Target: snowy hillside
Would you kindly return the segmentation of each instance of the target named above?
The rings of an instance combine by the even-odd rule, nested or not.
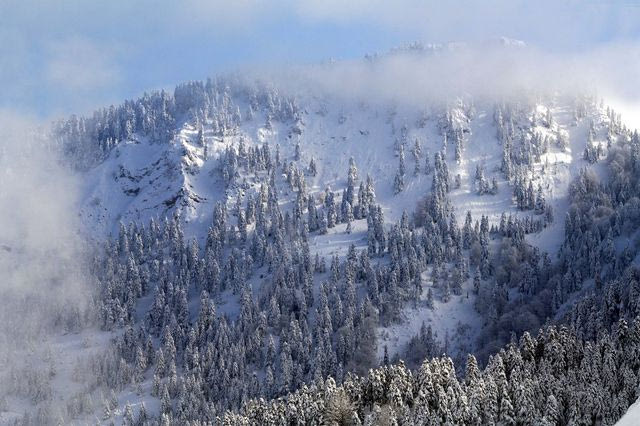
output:
[[[82,183],[79,216],[96,248],[91,270],[97,281],[89,327],[99,329],[92,340],[80,343],[85,334],[53,340],[54,351],[84,352],[76,372],[57,353],[52,359],[59,369],[46,384],[54,396],[67,381],[91,396],[68,402],[67,418],[131,423],[135,418],[180,423],[204,419],[216,422],[230,410],[245,410],[250,399],[283,397],[313,384],[315,390],[349,384],[355,374],[376,381],[372,367],[403,376],[404,368],[440,370],[453,390],[463,370],[473,382],[482,374],[488,386],[500,386],[501,414],[486,412],[480,416],[487,422],[510,417],[508,399],[522,398],[516,385],[504,386],[513,351],[520,350],[530,374],[538,374],[535,364],[550,353],[531,355],[537,338],[541,348],[567,345],[581,337],[546,331],[532,338],[540,327],[569,322],[589,338],[601,335],[580,323],[604,294],[633,263],[637,245],[633,176],[639,139],[602,100],[592,95],[523,89],[504,97],[455,91],[443,96],[400,96],[332,87],[230,76],[179,85],[172,94],[162,91],[54,124],[53,133]],[[356,65],[375,69],[408,54],[411,60],[470,49],[464,45],[430,46],[412,45],[383,57],[371,57]],[[547,419],[557,418],[571,401],[557,393],[535,407]],[[617,418],[629,404],[625,393],[606,418]],[[505,39],[498,41],[498,49],[527,49],[523,43]],[[609,313],[598,316],[605,330],[620,318]],[[569,379],[553,370],[554,383],[561,389]],[[40,394],[40,380],[19,395]],[[427,368],[422,362],[444,354],[449,356]],[[400,84],[420,92],[421,79]],[[581,368],[574,358],[567,368]],[[22,408],[18,397],[9,402]],[[377,416],[369,406],[366,416]]]
[[[151,143],[147,137],[136,135],[119,143],[101,163],[87,172],[82,216],[92,229],[102,231],[102,235],[118,232],[118,222],[147,221],[152,217],[161,218],[177,210],[186,222],[188,234],[202,237],[206,231],[215,202],[223,201],[231,208],[239,194],[245,195],[257,191],[259,182],[250,174],[241,173],[237,183],[227,188],[219,169],[226,149],[244,144],[245,148],[261,147],[266,143],[273,149],[279,145],[283,161],[293,161],[295,148],[298,143],[302,154],[295,163],[304,169],[313,158],[317,166],[317,174],[308,179],[309,191],[318,195],[328,187],[338,191],[345,187],[349,159],[353,158],[361,176],[373,178],[377,197],[383,207],[389,224],[399,220],[403,211],[413,212],[419,199],[429,193],[432,175],[424,173],[425,163],[436,153],[444,150],[452,178],[459,174],[461,186],[453,189],[450,197],[460,219],[470,210],[473,217],[488,216],[491,223],[497,223],[503,212],[524,215],[513,198],[513,186],[500,172],[503,150],[495,120],[496,104],[474,105],[457,100],[458,105],[450,109],[427,106],[425,111],[386,105],[370,106],[360,101],[348,106],[337,101],[298,100],[301,111],[297,122],[273,122],[270,129],[265,128],[265,114],[255,113],[251,119],[245,118],[226,136],[214,131],[209,123],[185,123],[176,129],[176,134],[168,144]],[[570,180],[582,168],[590,165],[583,157],[590,122],[596,127],[596,144],[605,145],[608,119],[604,109],[593,106],[588,115],[578,121],[574,116],[576,107],[573,99],[551,99],[544,103],[536,103],[519,112],[527,122],[517,123],[517,132],[530,139],[534,134],[553,139],[548,150],[533,162],[533,170],[526,177],[536,187],[541,184],[545,195],[553,206],[562,209]],[[393,180],[398,168],[398,145],[404,145],[407,176],[404,191],[394,195]],[[498,179],[498,193],[480,196],[477,192],[475,173],[478,166],[484,169],[487,180]],[[444,133],[449,132],[446,114],[452,114],[451,123],[462,131],[462,151],[459,161],[455,159],[454,141],[446,142]],[[558,232],[545,232],[532,238],[550,252],[557,248]],[[566,149],[557,148],[554,138],[559,130],[569,138]],[[418,171],[414,172],[416,160],[413,152],[416,140],[419,144]],[[247,106],[243,99],[236,99],[240,112]],[[285,202],[292,202],[294,194],[282,193]],[[549,112],[554,120],[551,128],[545,121]]]
[[[308,192],[315,197],[323,195],[326,188],[340,192],[347,186],[346,175],[350,159],[354,160],[360,178],[372,177],[378,202],[382,206],[386,223],[390,225],[397,222],[405,211],[412,215],[419,201],[431,191],[433,173],[425,173],[435,153],[444,152],[452,182],[450,200],[460,221],[469,211],[473,218],[487,217],[490,224],[498,226],[503,214],[541,219],[540,212],[518,208],[513,181],[508,181],[501,170],[505,146],[498,136],[497,115],[501,105],[494,103],[474,104],[473,100],[458,98],[448,106],[428,105],[419,110],[409,106],[369,104],[359,99],[348,102],[327,95],[320,100],[303,96],[294,98],[298,109],[295,120],[267,120],[268,113],[258,110],[242,117],[241,111],[249,111],[249,98],[241,95],[230,99],[229,109],[238,113],[238,125],[228,132],[220,131],[218,122],[192,120],[179,126],[168,144],[151,143],[147,137],[135,135],[114,147],[105,160],[85,173],[86,191],[81,213],[89,228],[104,236],[117,234],[119,221],[125,224],[135,221],[141,223],[179,213],[185,224],[186,236],[205,241],[215,203],[222,201],[231,211],[239,200],[260,193],[260,177],[241,168],[232,184],[227,184],[220,169],[228,149],[278,148],[282,163],[294,162],[307,176]],[[564,216],[568,207],[568,185],[582,167],[600,168],[583,159],[590,126],[595,130],[593,143],[605,152],[609,119],[605,108],[588,99],[558,98],[515,106],[509,118],[517,143],[547,139],[544,152],[536,156],[523,176],[537,191],[539,187],[557,219],[527,237],[528,241],[554,256],[562,242]],[[385,344],[393,355],[418,331],[423,321],[431,324],[438,336],[452,335],[462,326],[466,338],[455,340],[469,351],[481,322],[470,307],[475,303],[468,286],[460,300],[431,309],[425,307],[406,312],[411,322],[379,330]],[[345,234],[345,225],[337,226],[324,235],[311,235],[310,251],[330,259],[334,254],[345,255],[351,243],[360,248],[366,247],[366,219],[354,220],[351,234]],[[486,182],[496,179],[498,192],[479,195],[476,171],[482,168]],[[394,179],[399,167],[400,149],[404,151],[406,174],[403,191],[394,193]],[[279,192],[281,207],[291,212],[297,193],[285,186]],[[559,147],[556,141],[558,132],[566,136],[566,147]],[[451,135],[460,139],[460,155],[456,160],[456,141]],[[317,170],[310,176],[308,166],[312,158]],[[586,108],[578,120],[576,110]],[[454,183],[459,174],[460,186]]]

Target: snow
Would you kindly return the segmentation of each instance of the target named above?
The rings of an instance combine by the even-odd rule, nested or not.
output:
[[[463,285],[461,296],[452,295],[450,300],[445,303],[438,296],[438,290],[433,288],[434,295],[433,308],[428,307],[426,303],[428,287],[432,287],[432,283],[428,281],[428,273],[422,273],[422,280],[423,291],[418,306],[407,306],[403,311],[406,321],[399,324],[394,324],[388,327],[380,327],[378,331],[378,358],[382,359],[384,352],[384,347],[387,346],[389,355],[401,354],[409,340],[418,334],[423,322],[427,326],[431,326],[435,337],[440,344],[444,345],[446,339],[452,354],[456,354],[463,348],[469,351],[482,326],[482,319],[473,307],[476,298],[472,290],[472,279],[466,281]]]
[[[423,128],[417,127],[418,112],[415,108],[389,107],[328,99],[303,99],[310,104],[306,111],[330,111],[325,114],[307,112],[304,116],[305,127],[302,135],[291,137],[286,123],[273,122],[273,130],[267,130],[261,125],[265,122],[263,114],[257,114],[253,120],[243,123],[237,134],[222,138],[212,135],[210,127],[205,126],[205,142],[208,146],[209,158],[205,161],[203,148],[195,145],[197,130],[187,123],[169,145],[151,144],[143,138],[119,145],[104,162],[86,174],[85,195],[81,214],[93,231],[99,230],[103,236],[116,233],[119,220],[125,223],[135,220],[146,224],[151,217],[161,218],[173,212],[172,197],[180,195],[175,204],[185,219],[187,234],[202,238],[206,231],[215,201],[224,200],[229,207],[236,196],[248,192],[237,188],[226,189],[216,169],[220,155],[226,146],[243,138],[248,145],[269,142],[272,150],[279,143],[283,159],[290,162],[297,137],[302,148],[302,157],[298,164],[304,170],[313,156],[319,173],[314,177],[308,177],[310,192],[316,195],[328,186],[339,192],[344,187],[350,157],[354,157],[360,180],[371,174],[374,180],[377,200],[381,204],[388,224],[396,222],[405,210],[412,214],[418,200],[431,190],[431,175],[413,174],[414,162],[410,151],[416,138],[422,143],[421,169],[427,152],[431,157],[442,148],[443,139],[439,128],[442,117],[434,105]],[[458,173],[462,178],[461,188],[452,190],[450,197],[460,221],[469,209],[475,219],[487,214],[491,223],[497,223],[502,212],[520,215],[513,202],[510,187],[498,170],[502,151],[493,121],[493,105],[476,105],[477,113],[470,122],[465,137],[463,157],[459,165],[455,162],[453,145],[449,144],[446,157],[452,179]],[[554,146],[535,167],[534,184],[542,183],[554,207],[560,207],[556,213],[557,223],[561,225],[569,181],[586,163],[581,159],[586,139],[587,120],[583,120],[577,128],[571,128],[572,109],[563,103],[552,108],[555,120],[571,135],[569,152],[560,152]],[[408,127],[405,158],[407,172],[404,191],[394,196],[392,184],[399,162],[392,148],[403,124]],[[474,190],[473,177],[478,164],[484,165],[488,178],[497,177],[499,185],[499,194],[478,196]],[[558,246],[555,230],[529,240],[551,251]],[[454,109],[458,120],[466,121],[463,110]],[[533,129],[546,135],[551,132],[543,126],[537,126]],[[249,177],[249,193],[258,189]],[[282,203],[290,202],[294,194],[285,195]],[[324,236],[318,244],[327,244]],[[546,107],[540,106],[539,111],[546,111]]]
[[[309,249],[314,257],[316,253],[328,259],[337,254],[340,258],[345,257],[352,243],[356,249],[361,250],[367,248],[367,225],[366,220],[357,220],[352,222],[352,230],[351,234],[346,234],[346,224],[342,223],[328,230],[327,234],[316,236],[310,240]]]
[[[624,416],[616,423],[616,426],[636,426],[640,424],[640,400],[634,403],[628,410]]]
[[[607,103],[613,108],[616,113],[621,114],[622,122],[630,128],[640,130],[640,103],[635,100],[622,99],[618,98],[607,98]]]
[[[22,366],[27,366],[32,371],[46,372],[50,378],[51,399],[53,410],[61,409],[72,397],[86,392],[86,379],[81,367],[94,355],[102,352],[107,346],[113,333],[103,332],[92,328],[88,328],[78,333],[68,333],[63,335],[43,337],[43,341],[37,343],[15,355],[15,359],[19,359]],[[0,411],[0,424],[7,424],[16,419],[20,419],[25,412],[33,408],[32,400],[24,400],[12,397],[8,402],[9,411]],[[95,392],[89,395],[99,413],[101,407],[101,396]],[[95,423],[98,418],[86,418],[87,422]],[[21,365],[13,365],[19,368]]]

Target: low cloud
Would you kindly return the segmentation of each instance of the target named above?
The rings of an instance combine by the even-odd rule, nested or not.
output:
[[[469,95],[478,100],[496,101],[524,95],[595,95],[637,106],[640,96],[640,82],[630,76],[640,75],[640,52],[636,45],[621,43],[611,44],[581,53],[548,52],[531,46],[523,46],[512,40],[502,40],[498,42],[444,45],[431,50],[428,46],[425,51],[408,50],[380,56],[370,60],[358,60],[292,68],[272,69],[270,75],[283,90],[290,90],[293,94],[311,90],[320,96],[325,92],[347,99],[394,101],[418,107],[437,101],[446,102],[456,96]]]
[[[11,401],[10,405],[0,407],[0,423],[7,424],[20,419],[24,412],[29,412],[34,424],[58,423],[66,411],[65,401],[76,393],[79,385],[73,382],[73,370],[65,366],[75,354],[64,353],[62,339],[74,337],[64,335],[81,331],[91,324],[91,293],[95,288],[87,271],[88,253],[79,229],[76,203],[78,183],[74,177],[59,165],[56,147],[37,126],[37,122],[13,112],[0,109],[0,402]]]
[[[71,317],[86,308],[91,287],[84,269],[87,253],[77,219],[77,180],[59,164],[55,145],[48,141],[32,120],[7,111],[0,111],[0,278],[0,357],[5,350],[11,353],[27,344],[38,342],[53,329],[69,330]]]

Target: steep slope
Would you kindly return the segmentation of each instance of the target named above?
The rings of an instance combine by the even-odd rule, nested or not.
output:
[[[316,89],[304,91],[234,77],[179,85],[172,96],[162,92],[101,111],[90,118],[73,118],[57,127],[58,135],[86,182],[80,215],[98,242],[111,235],[97,267],[102,280],[99,322],[106,330],[119,330],[113,357],[98,361],[126,372],[116,379],[101,378],[121,390],[116,402],[146,403],[154,415],[197,416],[237,407],[248,398],[279,396],[309,381],[365,369],[397,356],[412,364],[446,351],[460,366],[467,352],[479,352],[482,360],[525,331],[539,328],[548,317],[568,307],[579,293],[573,286],[553,288],[550,276],[562,267],[550,263],[565,240],[564,218],[569,208],[569,186],[585,167],[602,176],[602,161],[611,145],[628,135],[618,116],[591,96],[519,93],[508,100],[452,94],[448,99],[403,102],[378,96],[360,97]],[[185,397],[206,392],[191,413],[184,412]],[[156,359],[169,352],[166,371]],[[204,374],[202,369],[222,369],[224,375]],[[530,300],[543,306],[525,306]]]
[[[230,149],[278,148],[283,164],[292,161],[306,173],[309,193],[318,197],[328,188],[338,192],[345,188],[350,159],[354,160],[361,178],[372,176],[377,197],[388,225],[397,222],[405,211],[413,214],[419,201],[430,192],[433,175],[425,173],[434,153],[444,152],[452,182],[450,199],[457,217],[463,219],[468,211],[474,218],[487,217],[490,224],[498,226],[503,214],[541,219],[541,215],[518,208],[514,193],[514,180],[508,181],[501,169],[505,146],[500,138],[497,114],[510,113],[507,125],[520,148],[533,139],[546,140],[544,149],[523,172],[524,179],[536,188],[540,187],[556,218],[542,230],[527,236],[527,240],[553,256],[562,241],[564,216],[568,207],[567,196],[568,185],[581,168],[591,166],[583,157],[590,127],[594,129],[594,144],[605,149],[609,118],[604,109],[584,99],[558,97],[523,105],[475,104],[472,100],[459,98],[446,107],[436,104],[417,110],[413,107],[345,100],[335,96],[320,98],[302,96],[294,98],[297,111],[295,120],[275,121],[269,111],[258,106],[228,130],[221,131],[217,118],[184,122],[167,144],[154,142],[143,136],[135,136],[116,145],[101,163],[85,172],[86,194],[81,213],[91,230],[101,230],[101,236],[118,234],[118,223],[145,222],[178,213],[185,224],[186,235],[204,241],[215,203],[221,201],[231,210],[240,199],[259,194],[261,177],[240,167],[235,178],[224,178],[225,153]],[[378,350],[380,357],[386,345],[393,355],[402,349],[425,321],[441,339],[449,339],[466,351],[471,350],[481,322],[473,308],[472,280],[468,280],[461,295],[446,304],[436,300],[436,310],[426,306],[426,290],[423,296],[423,306],[407,309],[408,323],[380,329],[381,343]],[[335,254],[344,256],[351,243],[360,248],[366,247],[366,219],[355,220],[351,234],[345,234],[345,224],[338,225],[325,235],[311,235],[310,250],[328,259]],[[229,102],[228,111],[249,110],[248,87],[232,89],[240,96],[219,95]],[[404,189],[395,194],[393,182],[398,170],[400,148],[404,151],[406,173]],[[476,173],[479,168],[483,170],[485,181],[496,180],[498,192],[479,195]],[[280,189],[280,204],[289,212],[295,201],[295,191]],[[559,147],[556,139],[560,132],[567,140],[566,147]],[[316,166],[315,174],[309,175],[308,166],[312,158]],[[425,289],[430,285],[430,275],[423,275]],[[579,120],[576,110],[585,109]],[[460,187],[454,183],[458,174]],[[455,153],[458,142],[461,152]]]
[[[192,235],[203,234],[199,224],[206,227],[215,202],[223,200],[231,207],[246,177],[241,170],[235,185],[227,188],[220,171],[225,149],[238,146],[240,141],[248,148],[269,144],[272,149],[279,144],[283,161],[292,161],[297,143],[302,152],[296,163],[304,168],[314,158],[318,174],[308,178],[311,191],[317,193],[328,187],[338,190],[344,188],[350,158],[354,159],[361,177],[373,176],[377,197],[384,208],[389,223],[397,221],[404,210],[413,212],[418,201],[430,191],[432,176],[424,173],[425,161],[444,148],[452,180],[459,173],[462,185],[452,190],[450,196],[458,217],[462,218],[470,210],[474,218],[486,214],[492,223],[497,223],[502,212],[519,214],[513,198],[513,188],[500,172],[503,149],[494,118],[495,104],[472,105],[473,112],[465,111],[469,104],[463,104],[448,111],[457,116],[451,119],[463,132],[461,160],[456,161],[453,141],[445,142],[447,108],[430,107],[431,113],[388,105],[369,106],[361,103],[302,101],[299,123],[275,122],[267,131],[264,114],[256,114],[249,120],[245,119],[226,136],[214,131],[209,123],[186,123],[176,129],[175,136],[167,143],[156,143],[143,136],[137,136],[119,143],[100,164],[86,172],[86,191],[81,214],[90,225],[106,234],[117,232],[118,222],[147,221],[152,217],[161,218],[178,210],[187,223],[197,222],[187,228]],[[517,124],[529,139],[535,133],[552,139],[560,128],[567,136],[570,142],[564,151],[553,144],[534,164],[529,176],[536,188],[540,183],[553,206],[561,206],[570,180],[580,168],[590,165],[583,158],[590,120],[599,128],[596,143],[605,144],[605,127],[608,120],[603,110],[595,109],[578,123],[574,117],[575,106],[570,99],[533,105],[524,118],[535,122]],[[488,180],[495,176],[498,182],[498,194],[478,196],[474,177],[477,166],[483,166]],[[403,192],[394,195],[393,180],[398,168],[398,144],[405,145],[406,183]],[[416,139],[420,143],[419,171],[414,175],[415,158],[412,153]],[[555,120],[551,129],[544,122],[548,109]],[[199,127],[203,130],[203,146],[197,140]],[[545,238],[534,238],[542,244]]]
[[[249,120],[245,119],[228,135],[221,135],[208,124],[187,123],[177,128],[175,137],[167,144],[152,143],[145,136],[120,142],[102,163],[86,173],[86,195],[82,215],[88,223],[109,232],[116,232],[118,221],[126,223],[133,220],[147,222],[150,218],[170,215],[176,210],[182,213],[186,222],[206,223],[216,201],[223,200],[230,206],[245,178],[241,171],[237,184],[228,189],[221,177],[220,168],[225,149],[243,143],[245,147],[280,146],[282,160],[292,161],[297,143],[302,152],[296,163],[304,168],[313,157],[318,173],[309,179],[310,191],[318,193],[328,187],[339,190],[345,186],[349,159],[353,158],[362,178],[372,175],[376,188],[376,195],[385,209],[389,223],[397,221],[404,210],[413,211],[418,201],[431,190],[431,175],[424,173],[425,163],[437,152],[444,150],[452,179],[459,173],[462,186],[453,190],[450,196],[458,217],[462,218],[470,210],[474,218],[486,214],[496,224],[502,212],[518,214],[510,183],[500,173],[503,150],[494,118],[496,104],[476,105],[466,103],[450,109],[429,106],[430,113],[408,107],[401,109],[392,105],[369,106],[361,102],[319,102],[302,98],[299,122],[270,123],[271,129],[265,129],[265,114],[256,114]],[[605,144],[607,118],[603,110],[596,108],[578,123],[574,116],[576,107],[572,98],[531,105],[531,111],[521,111],[524,120],[534,120],[516,124],[526,138],[536,134],[552,138],[559,129],[567,134],[570,143],[563,151],[553,144],[534,164],[529,177],[535,185],[542,184],[545,193],[555,206],[565,198],[568,184],[579,169],[590,164],[582,159],[591,120],[599,127],[596,143]],[[486,169],[487,179],[497,177],[499,188],[498,194],[478,197],[474,177],[478,165]],[[393,180],[398,168],[398,144],[404,145],[407,174],[405,190],[394,195]],[[463,131],[461,160],[456,161],[453,142],[446,143],[444,133],[448,132],[446,117],[450,112],[453,125]],[[415,141],[420,142],[419,171],[414,175],[415,160],[412,153]],[[548,110],[555,120],[551,128],[544,123]],[[202,128],[204,145],[198,144],[198,128]],[[197,226],[191,234],[198,235]],[[241,99],[236,102],[243,108]]]

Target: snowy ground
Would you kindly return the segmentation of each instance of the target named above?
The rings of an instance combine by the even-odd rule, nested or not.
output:
[[[35,343],[18,354],[14,354],[19,361],[13,363],[14,367],[28,367],[32,374],[40,373],[44,374],[43,389],[49,389],[51,393],[50,404],[53,417],[63,417],[59,413],[64,413],[71,400],[83,394],[87,393],[86,384],[90,379],[82,368],[92,356],[102,352],[107,346],[112,334],[93,329],[86,329],[79,333],[68,333],[63,335],[48,337],[44,341]],[[0,424],[7,424],[22,417],[24,413],[33,410],[33,401],[19,398],[9,398],[6,405],[11,411],[0,411]],[[100,413],[102,406],[102,395],[95,392],[87,396],[93,408],[92,412]],[[95,423],[99,421],[97,417],[85,415],[81,416],[89,423]],[[27,380],[24,376],[19,376],[16,380]]]
[[[616,426],[636,426],[640,425],[640,401],[636,401],[628,410],[626,414],[616,423]]]
[[[378,357],[382,359],[384,352],[384,347],[387,346],[390,356],[400,353],[412,337],[418,334],[423,323],[427,326],[431,326],[435,337],[439,343],[444,345],[446,340],[454,353],[459,348],[471,349],[482,324],[482,319],[473,307],[475,299],[472,289],[472,280],[467,280],[463,285],[461,296],[452,295],[450,300],[445,303],[438,297],[434,296],[433,309],[427,306],[427,292],[432,283],[428,279],[428,273],[423,273],[422,282],[423,291],[420,302],[417,306],[406,307],[403,312],[406,321],[400,324],[394,324],[388,327],[380,327],[378,333]],[[434,295],[437,294],[439,290],[433,289]]]
[[[352,243],[358,251],[367,248],[367,225],[366,220],[357,220],[352,223],[352,232],[347,235],[346,230],[347,225],[342,223],[328,230],[327,234],[313,237],[310,241],[309,247],[312,255],[315,256],[316,253],[328,259],[336,255],[342,258],[346,255]]]

